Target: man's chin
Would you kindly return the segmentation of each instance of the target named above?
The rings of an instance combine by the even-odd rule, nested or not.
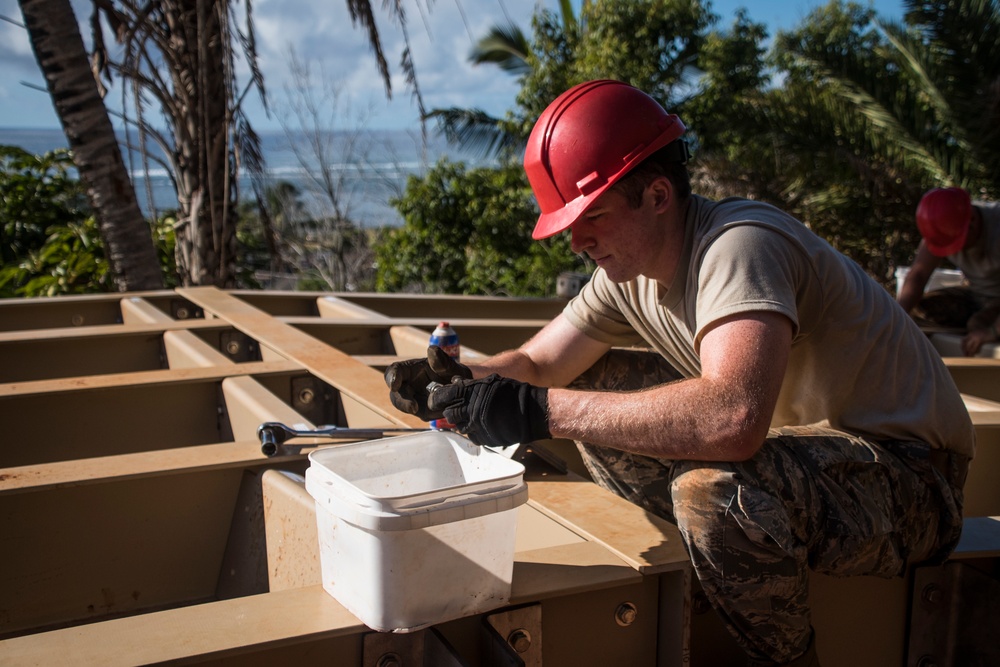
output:
[[[625,283],[631,281],[636,277],[636,273],[625,268],[612,265],[607,266],[601,266],[605,273],[608,279],[615,283]]]

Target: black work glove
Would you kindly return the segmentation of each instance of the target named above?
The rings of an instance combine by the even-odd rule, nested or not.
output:
[[[439,419],[443,416],[440,411],[433,411],[428,408],[428,386],[432,383],[447,384],[456,379],[472,379],[472,374],[469,368],[456,361],[437,346],[429,346],[426,359],[414,359],[392,363],[386,370],[384,376],[385,381],[390,390],[390,402],[400,411],[415,415],[426,421]]]
[[[430,395],[429,404],[430,410],[443,412],[443,416],[477,445],[493,447],[506,447],[514,444],[549,438],[547,389],[493,374],[477,380],[463,379],[438,388]]]

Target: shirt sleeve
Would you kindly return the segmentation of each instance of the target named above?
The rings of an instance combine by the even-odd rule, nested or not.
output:
[[[796,334],[799,327],[797,300],[803,271],[809,270],[803,251],[784,235],[776,230],[753,223],[744,223],[725,227],[704,246],[698,266],[695,343],[698,347],[707,327],[718,320],[737,314],[764,311],[785,314],[792,322]]]
[[[591,338],[613,346],[623,346],[632,345],[643,342],[621,308],[622,297],[619,293],[620,287],[608,279],[603,269],[598,269],[576,297],[570,300],[562,313],[572,325]]]

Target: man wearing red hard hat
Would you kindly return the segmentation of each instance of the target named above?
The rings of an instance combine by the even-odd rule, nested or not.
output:
[[[903,308],[934,324],[966,329],[962,342],[963,351],[969,356],[975,355],[984,343],[1000,341],[1000,204],[972,201],[967,191],[957,187],[931,189],[921,198],[916,211],[917,224],[922,237],[915,259],[896,298]],[[963,272],[968,285],[941,289],[923,293],[933,273],[946,259]]]
[[[900,576],[911,563],[944,560],[957,542],[962,524],[962,488],[975,445],[970,417],[947,369],[918,327],[882,287],[797,220],[771,205],[735,198],[713,201],[690,192],[683,122],[644,93],[619,81],[586,81],[562,94],[540,116],[529,138],[524,165],[541,211],[534,238],[569,232],[574,251],[587,254],[600,268],[562,313],[522,346],[466,367],[431,346],[427,358],[395,362],[385,372],[394,406],[428,420],[444,416],[477,444],[502,447],[552,437],[575,440],[594,481],[677,525],[703,590],[753,665],[817,665],[823,641],[814,637],[808,602],[808,574]],[[900,378],[898,359],[905,359],[911,383]]]

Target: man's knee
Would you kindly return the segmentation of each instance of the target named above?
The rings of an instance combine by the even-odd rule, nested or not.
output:
[[[605,391],[628,391],[665,384],[682,378],[681,374],[675,369],[659,354],[653,351],[643,350],[612,348],[587,370],[570,383],[570,387],[576,389],[587,389]]]

